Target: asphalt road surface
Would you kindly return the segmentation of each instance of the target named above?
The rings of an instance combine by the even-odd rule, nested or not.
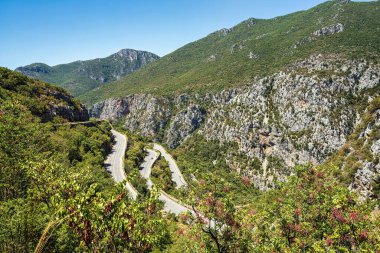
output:
[[[157,159],[158,157],[158,153],[153,150],[149,149],[146,149],[147,153],[146,157],[145,157],[143,162],[140,166],[140,173],[144,179],[145,178],[147,181],[148,190],[149,189],[151,189],[153,185],[153,183],[150,178],[152,168],[154,163]]]
[[[176,188],[184,187],[187,186],[187,182],[186,182],[177,165],[175,161],[171,155],[160,145],[155,143],[153,147],[153,149],[159,151],[169,164],[169,167],[172,173],[172,179],[176,184]]]
[[[151,189],[153,185],[153,183],[150,178],[152,167],[154,163],[158,157],[159,154],[155,151],[150,149],[147,149],[147,154],[142,163],[140,167],[140,173],[146,180],[147,178],[147,186],[150,190]],[[177,215],[183,212],[189,211],[191,212],[193,211],[184,206],[177,201],[171,198],[167,195],[163,193],[161,193],[158,199],[164,202],[164,209],[165,211],[173,213]]]
[[[125,180],[126,176],[124,170],[124,155],[126,150],[127,144],[127,140],[126,136],[114,130],[111,130],[115,140],[115,143],[111,152],[108,156],[105,162],[105,166],[108,172],[112,175],[113,179],[117,182],[121,182]],[[165,193],[161,193],[158,199],[164,202],[164,211],[173,213],[177,215],[184,212],[188,211],[195,215],[194,211],[187,207],[181,204],[176,200]],[[143,177],[150,179],[150,175],[152,166],[157,158],[157,152],[148,149],[148,154],[141,166],[143,167],[140,173],[142,173]],[[173,170],[177,170],[177,179],[181,181],[180,185],[182,186],[187,185],[180,172],[179,169],[174,160],[166,151],[162,146],[155,144],[155,148],[160,151],[167,161],[171,164]],[[133,199],[137,198],[138,193],[134,187],[128,182],[126,182],[126,187],[130,194]],[[214,226],[212,220],[210,225]]]
[[[125,180],[126,176],[124,170],[124,164],[123,160],[125,152],[127,145],[127,141],[126,136],[114,130],[111,130],[113,135],[115,139],[115,143],[111,152],[108,156],[105,162],[105,166],[107,170],[112,176],[115,182],[121,182]],[[136,199],[136,198],[138,194],[131,184],[127,181],[126,186],[126,187],[130,194],[132,198]]]

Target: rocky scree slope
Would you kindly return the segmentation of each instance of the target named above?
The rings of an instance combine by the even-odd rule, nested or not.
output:
[[[124,49],[107,57],[84,61],[78,61],[66,64],[57,65],[52,67],[42,63],[36,63],[22,67],[17,68],[16,71],[20,72],[28,76],[47,82],[56,84],[66,89],[75,96],[78,96],[93,89],[95,89],[107,83],[118,80],[123,77],[160,58],[158,56],[150,52],[128,49]]]
[[[313,55],[293,64],[284,70],[264,78],[255,78],[251,84],[238,88],[226,89],[220,92],[203,94],[184,94],[169,97],[147,94],[130,95],[124,98],[114,98],[95,104],[90,110],[91,116],[122,121],[128,129],[146,136],[154,136],[162,140],[172,149],[177,147],[196,134],[201,135],[208,140],[217,140],[221,143],[234,143],[238,145],[239,155],[246,156],[246,160],[259,159],[261,166],[253,168],[239,157],[233,157],[232,152],[224,157],[230,168],[249,176],[260,189],[265,190],[274,186],[275,181],[283,181],[292,171],[292,167],[297,164],[304,164],[308,162],[321,163],[348,141],[347,137],[354,131],[355,127],[362,119],[362,115],[368,105],[370,100],[377,96],[380,83],[380,64],[364,60],[348,60],[339,55]]]

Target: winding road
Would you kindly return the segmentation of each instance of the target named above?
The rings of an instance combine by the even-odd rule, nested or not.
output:
[[[155,151],[150,149],[146,149],[147,153],[146,157],[145,157],[143,162],[140,166],[140,172],[141,176],[147,180],[147,185],[148,189],[151,189],[153,185],[153,183],[150,178],[152,168],[155,162],[159,156]]]
[[[105,162],[105,166],[112,176],[115,182],[121,182],[127,178],[124,171],[124,163],[123,159],[127,145],[127,140],[126,136],[114,130],[111,130],[115,140],[115,143],[111,152],[107,158]],[[183,212],[190,211],[188,212],[194,213],[191,209],[181,204],[173,198],[163,192],[160,193],[159,199],[164,202],[164,209],[165,211],[173,213],[177,215]],[[153,185],[150,179],[151,168],[158,156],[156,152],[148,149],[148,154],[141,165],[142,170],[140,172],[143,177],[147,179],[151,182],[151,186]],[[126,187],[130,194],[133,199],[137,198],[138,193],[132,185],[127,181]],[[171,158],[175,165],[176,166],[175,161]],[[162,146],[160,149],[164,150]],[[177,177],[183,177],[181,175]],[[159,151],[163,154],[164,152]],[[149,182],[148,185],[149,188]]]
[[[120,182],[125,181],[126,177],[124,169],[124,156],[127,145],[127,140],[126,136],[114,130],[111,130],[114,137],[115,143],[111,152],[108,156],[105,162],[105,166],[107,170],[112,176],[115,182]],[[132,185],[127,181],[126,187],[130,194],[133,199],[137,198],[138,193]]]
[[[153,182],[151,181],[150,176],[153,164],[158,159],[159,155],[156,151],[149,149],[147,149],[147,154],[143,162],[140,167],[140,172],[143,178],[144,177],[147,181],[147,185],[150,190],[153,185]],[[193,211],[189,208],[181,204],[172,197],[162,191],[158,199],[164,202],[164,210],[168,212],[171,212],[177,215],[183,212],[184,212],[188,211],[193,213]],[[174,177],[178,178],[183,175],[178,175],[177,172],[176,173],[172,173],[172,176],[174,180]],[[179,171],[178,167],[173,159],[172,157],[172,165],[173,163],[176,167],[178,171]],[[159,151],[163,154],[162,150],[164,150],[166,154],[167,153],[163,148],[162,146]],[[156,143],[154,147],[156,147]],[[169,165],[170,167],[170,162]]]
[[[154,143],[153,148],[154,150],[159,151],[169,164],[169,167],[172,173],[172,179],[176,184],[176,188],[179,188],[187,186],[187,182],[186,182],[177,165],[175,161],[171,155],[160,145],[156,143]]]

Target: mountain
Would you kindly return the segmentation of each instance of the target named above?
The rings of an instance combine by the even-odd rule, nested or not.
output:
[[[89,120],[86,108],[61,88],[50,85],[4,68],[0,68],[0,209],[2,214],[0,220],[0,252],[33,252],[44,229],[51,220],[57,219],[57,210],[63,211],[65,200],[77,194],[84,194],[89,189],[90,185],[96,182],[99,186],[99,193],[105,189],[113,190],[113,182],[103,167],[103,162],[112,142],[109,126],[106,122],[94,122],[86,125],[76,124],[72,122]],[[45,249],[50,252],[57,252],[59,238],[54,238]],[[78,239],[72,237],[74,244],[63,245],[66,249],[60,247],[60,252],[74,252],[75,242],[79,244]],[[58,227],[59,233],[67,234],[67,228]]]
[[[332,167],[298,166],[288,182],[271,191],[257,195],[252,191],[245,198],[249,205],[235,206],[228,194],[235,193],[234,199],[241,197],[236,191],[254,190],[246,175],[242,183],[237,179],[232,184],[220,177],[220,172],[209,166],[207,159],[217,159],[213,164],[221,167],[219,156],[228,150],[217,142],[191,138],[172,156],[181,163],[181,168],[188,169],[188,161],[200,169],[211,169],[207,183],[200,177],[189,180],[190,188],[180,188],[177,193],[183,201],[190,201],[194,213],[187,212],[177,215],[164,213],[162,202],[158,199],[160,192],[154,188],[150,191],[146,189],[147,181],[138,179],[133,171],[138,173],[141,162],[151,163],[153,176],[164,186],[171,181],[169,164],[161,158],[155,161],[146,152],[150,146],[146,139],[128,132],[128,147],[126,153],[120,151],[112,136],[109,122],[95,120],[80,122],[89,119],[84,106],[62,89],[25,76],[17,72],[0,67],[0,212],[0,251],[5,253],[24,252],[193,252],[274,252],[284,250],[288,252],[342,251],[351,252],[375,252],[379,245],[379,217],[373,210],[375,203],[357,201],[356,195],[332,176]],[[343,153],[349,158],[351,151],[354,158],[369,156],[358,153],[356,149],[367,142],[378,141],[380,106],[379,97],[370,101],[363,120],[351,138],[353,146],[343,147]],[[109,172],[104,168],[112,165],[104,162],[111,150],[117,150],[115,158],[125,158],[125,168],[130,177],[129,181],[142,190],[136,201],[130,197],[124,181],[116,184],[112,180]],[[125,104],[135,104],[140,100],[151,101],[144,107],[150,110],[163,99],[138,95],[126,99]],[[178,118],[197,118],[207,113],[194,104],[185,112],[180,112]],[[378,162],[374,158],[361,175],[369,175]],[[380,150],[377,143],[370,148],[375,155]],[[111,159],[110,163],[119,165],[121,160]],[[155,175],[160,168],[168,171],[159,173],[159,180]]]
[[[58,85],[66,89],[75,96],[78,96],[84,93],[97,88],[107,83],[118,80],[123,77],[141,68],[147,64],[157,60],[159,56],[149,52],[133,50],[131,49],[124,49],[107,57],[84,61],[78,61],[66,64],[62,64],[52,67],[42,63],[36,63],[22,67],[17,68],[16,71],[20,72],[30,77],[36,78],[44,81]]]
[[[41,122],[47,122],[55,120],[72,121],[85,121],[89,120],[89,116],[87,110],[80,102],[76,100],[64,90],[62,88],[47,84],[40,81],[28,78],[25,76],[16,72],[11,71],[5,68],[0,68],[0,98],[1,104],[5,106],[8,103],[13,104],[15,108],[22,108],[21,111],[26,111]]]
[[[102,86],[79,96],[91,106],[89,110],[64,89],[4,68],[0,71],[0,252],[240,252],[378,252],[380,248],[380,119],[379,2],[359,3],[346,0],[333,0],[306,11],[268,20],[249,19],[231,29],[222,29],[116,81]],[[189,210],[178,215],[165,212],[168,198]],[[54,67],[39,64],[29,67],[35,72],[48,75]],[[134,187],[138,192],[136,199],[129,195],[129,189]],[[124,176],[129,182],[114,183]],[[159,152],[152,142],[161,142]],[[61,77],[72,72],[62,70]],[[111,121],[89,119],[90,116]]]
[[[104,86],[98,90],[84,94],[80,97],[85,103],[89,104],[112,97],[119,97],[137,93],[146,93],[164,95],[196,92],[201,93],[212,91],[219,91],[228,87],[234,87],[250,83],[256,77],[265,77],[285,69],[290,65],[297,61],[307,58],[312,54],[339,54],[339,57],[354,58],[360,57],[379,60],[379,54],[380,43],[378,37],[380,24],[379,13],[380,2],[361,2],[339,1],[335,0],[326,2],[311,9],[267,20],[250,18],[229,29],[222,29],[211,34],[204,38],[189,44],[163,57],[146,68],[116,82]]]
[[[90,110],[90,116],[120,121],[128,129],[164,143],[173,150],[186,174],[201,178],[208,171],[219,171],[221,176],[225,178],[225,171],[248,177],[259,190],[268,190],[294,173],[294,167],[298,164],[322,164],[345,145],[360,123],[365,121],[365,113],[371,106],[371,102],[379,96],[380,84],[380,74],[379,2],[328,1],[309,10],[267,20],[248,19],[231,29],[224,29],[183,47],[152,64],[116,82],[103,86],[95,92],[90,92],[79,97],[89,104],[97,101]],[[358,163],[344,180],[348,185],[354,182],[355,174],[369,162],[376,166],[378,161],[362,157],[362,163]],[[380,172],[373,168],[374,173],[366,186],[371,185]],[[345,175],[348,169],[340,164],[341,173]],[[371,138],[369,145],[375,145],[376,138]],[[207,155],[199,156],[200,151]]]

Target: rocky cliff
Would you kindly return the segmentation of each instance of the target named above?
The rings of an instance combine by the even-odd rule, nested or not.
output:
[[[356,125],[353,133],[348,137],[348,141],[327,161],[336,165],[340,170],[341,174],[340,176],[342,180],[348,184],[350,189],[358,192],[361,199],[363,200],[370,197],[380,199],[380,123],[380,97],[369,97],[369,105]]]
[[[240,153],[250,159],[255,158],[259,159],[262,165],[259,170],[253,170],[248,166],[239,163],[239,159],[228,158],[231,167],[242,173],[248,174],[260,189],[264,190],[272,186],[276,180],[284,181],[291,172],[294,165],[310,162],[320,163],[344,144],[354,129],[373,94],[372,89],[380,84],[380,65],[363,60],[348,60],[336,55],[313,55],[308,58],[290,65],[283,71],[264,78],[256,78],[248,85],[238,88],[227,89],[217,93],[197,94],[184,94],[176,96],[131,95],[125,98],[111,99],[94,105],[90,111],[91,116],[124,121],[127,128],[147,136],[158,136],[171,148],[175,148],[196,133],[201,135],[208,140],[217,140],[221,143],[237,143]]]

